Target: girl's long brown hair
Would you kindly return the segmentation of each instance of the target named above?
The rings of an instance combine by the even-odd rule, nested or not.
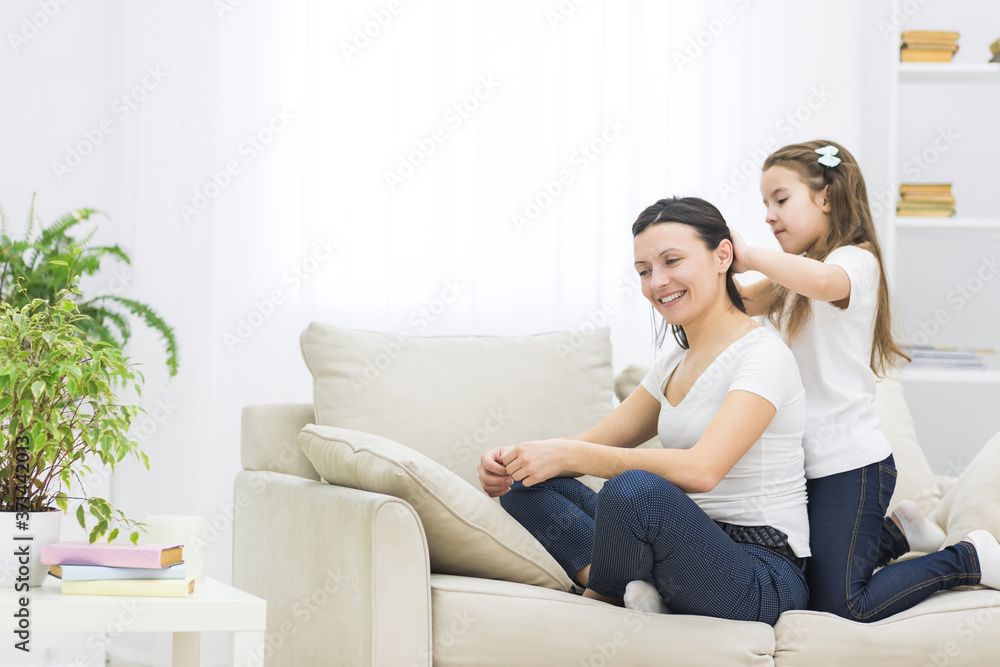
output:
[[[893,335],[889,293],[881,252],[870,210],[866,187],[860,168],[852,154],[839,144],[825,139],[784,146],[767,157],[761,169],[765,171],[774,165],[794,170],[815,194],[828,186],[830,232],[808,250],[808,257],[823,262],[832,251],[842,246],[855,245],[871,252],[878,262],[879,274],[878,295],[870,367],[880,377],[903,360],[909,361],[909,357],[896,342]],[[763,311],[770,322],[791,342],[799,333],[810,316],[810,299],[776,284],[765,299]],[[817,162],[820,156],[814,150],[826,146],[834,146],[841,161],[836,167],[828,168]]]

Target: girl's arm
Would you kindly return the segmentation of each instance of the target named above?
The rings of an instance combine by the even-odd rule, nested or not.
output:
[[[736,232],[731,232],[733,237],[734,253],[734,263],[737,267],[737,272],[752,270],[762,273],[773,281],[797,293],[812,299],[831,303],[842,308],[846,307],[851,293],[851,285],[847,273],[840,266],[824,263],[806,257],[763,248],[748,246]]]
[[[763,308],[767,296],[774,286],[774,281],[766,278],[746,286],[738,283],[739,289],[744,298],[744,302],[749,316],[754,317],[765,314]]]
[[[775,407],[765,398],[748,391],[734,390],[728,393],[721,406],[694,447],[690,449],[625,449],[577,440],[555,440],[523,443],[509,449],[503,457],[507,474],[529,486],[555,476],[563,470],[605,478],[612,478],[628,470],[638,469],[653,472],[670,481],[689,494],[711,491],[763,434],[776,413]],[[640,386],[636,391],[646,391]]]

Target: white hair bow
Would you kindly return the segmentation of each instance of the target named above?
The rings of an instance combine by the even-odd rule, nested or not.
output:
[[[816,153],[820,155],[818,162],[828,168],[833,168],[840,164],[841,158],[835,157],[839,150],[833,146],[829,145],[815,150]]]

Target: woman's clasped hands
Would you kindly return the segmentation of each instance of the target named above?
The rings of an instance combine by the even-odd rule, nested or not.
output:
[[[574,447],[580,444],[576,441],[565,439],[548,439],[550,440],[529,441],[510,447],[498,447],[483,453],[477,470],[482,488],[491,497],[500,497],[509,491],[514,481],[520,481],[528,487],[554,477],[572,474],[571,458]]]

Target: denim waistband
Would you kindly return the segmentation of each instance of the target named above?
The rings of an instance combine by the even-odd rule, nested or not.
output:
[[[797,557],[788,542],[788,537],[786,533],[769,525],[757,526],[745,526],[716,521],[715,523],[735,542],[754,545],[766,548],[788,559],[799,568],[803,570],[806,560],[803,558]]]

